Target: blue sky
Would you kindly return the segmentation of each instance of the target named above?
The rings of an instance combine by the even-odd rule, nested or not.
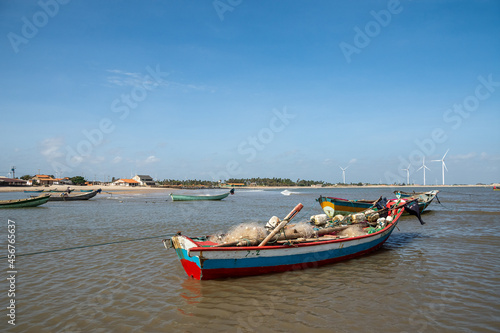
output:
[[[342,181],[341,167],[347,166],[346,181],[379,183],[406,182],[406,170],[410,164],[410,182],[423,184],[422,157],[427,161],[426,183],[442,183],[441,162],[430,162],[446,156],[445,184],[469,184],[500,182],[500,3],[496,1],[266,1],[222,0],[200,2],[188,1],[94,1],[42,0],[38,2],[9,1],[0,3],[0,105],[3,149],[0,158],[0,175],[7,176],[13,164],[17,175],[40,173],[102,179],[148,174],[157,179],[211,179],[269,177]]]

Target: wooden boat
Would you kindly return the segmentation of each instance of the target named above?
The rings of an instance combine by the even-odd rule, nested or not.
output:
[[[496,186],[495,187],[494,185],[493,190],[500,191],[500,187]]]
[[[172,199],[172,201],[189,201],[210,200],[221,200],[225,198],[231,194],[234,194],[234,189],[229,190],[231,191],[222,194],[216,195],[186,195],[169,193]]]
[[[297,270],[320,266],[364,255],[379,248],[389,238],[406,206],[412,203],[403,199],[398,201],[394,200],[388,203],[385,212],[386,218],[377,228],[373,228],[362,235],[348,238],[342,238],[336,235],[340,227],[344,229],[349,226],[340,226],[320,229],[314,238],[303,239],[299,238],[291,239],[293,233],[289,233],[289,238],[284,241],[279,241],[287,231],[283,232],[284,226],[301,208],[301,203],[263,240],[241,240],[237,242],[222,244],[215,243],[207,237],[187,237],[179,233],[171,238],[163,240],[164,245],[167,249],[174,248],[187,275],[195,279],[202,280],[230,277],[236,277]],[[414,209],[418,211],[415,204]]]
[[[46,194],[42,195],[30,198],[13,200],[1,200],[0,203],[0,208],[16,208],[35,207],[44,204],[48,201],[49,201],[50,195]]]
[[[418,199],[419,207],[421,209],[421,213],[435,198],[439,201],[440,200],[436,197],[440,190],[433,190],[425,192],[411,192],[397,191],[397,190],[393,192],[395,193],[397,198],[416,198]]]
[[[70,201],[83,200],[87,200],[92,198],[102,191],[99,189],[94,191],[87,193],[72,195],[64,192],[60,194],[51,194],[50,197],[49,201]]]
[[[39,193],[43,192],[43,190],[24,190],[24,193]]]
[[[353,200],[331,197],[321,197],[317,199],[326,214],[332,217],[337,214],[344,215],[361,212],[374,206],[377,200]],[[427,192],[409,193],[406,192],[394,191],[400,193],[400,197],[407,198],[414,198],[418,199],[418,204],[420,212],[422,212],[426,209],[436,196],[439,191],[437,190]]]

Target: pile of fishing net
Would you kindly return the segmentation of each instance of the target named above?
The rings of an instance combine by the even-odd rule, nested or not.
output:
[[[220,244],[248,240],[263,240],[269,233],[269,229],[255,222],[250,222],[237,225],[233,227],[225,234],[217,234],[209,236],[208,240]],[[294,225],[287,226],[279,233],[277,235],[280,239],[297,238],[308,238],[313,236],[314,232],[314,227],[310,224],[306,222],[301,222]]]

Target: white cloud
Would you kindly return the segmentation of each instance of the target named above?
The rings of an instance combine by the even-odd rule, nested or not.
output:
[[[144,164],[149,164],[154,163],[159,161],[161,160],[153,155],[150,156],[143,161]]]
[[[464,154],[459,154],[451,156],[449,157],[455,160],[467,160],[475,158],[478,155],[474,152],[470,152],[472,153]]]
[[[61,148],[64,144],[64,138],[60,137],[55,137],[51,138],[47,138],[43,140],[40,144],[40,152],[47,160],[52,161],[63,156],[64,154],[61,150]]]
[[[350,164],[356,163],[358,161],[356,160],[358,159],[354,158],[350,160],[349,163]]]
[[[121,162],[123,160],[122,157],[118,156],[117,156],[113,158],[112,163],[116,164]]]

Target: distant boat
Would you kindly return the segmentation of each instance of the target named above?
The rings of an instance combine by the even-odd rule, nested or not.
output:
[[[499,187],[495,186],[494,185],[493,190],[499,191],[500,189]]]
[[[49,201],[66,201],[87,200],[91,198],[92,198],[102,191],[99,189],[94,191],[87,193],[72,195],[65,193],[64,192],[58,195],[52,194],[51,193],[50,197]]]
[[[43,192],[43,190],[24,190],[24,193],[39,193]]]
[[[18,208],[35,207],[44,204],[48,201],[49,201],[50,195],[46,194],[44,195],[38,196],[30,198],[23,199],[9,200],[1,200],[0,203],[0,208]]]
[[[234,189],[229,190],[231,191],[218,195],[189,195],[175,194],[171,193],[170,195],[172,199],[172,201],[190,201],[211,200],[221,200],[225,198],[231,194],[234,194]]]
[[[337,214],[346,215],[363,211],[372,207],[376,204],[377,200],[352,200],[330,197],[321,197],[317,201],[319,202],[322,208],[327,215]],[[439,191],[434,189],[433,191],[423,192],[417,192],[411,193],[399,191],[395,191],[395,193],[399,193],[399,196],[406,199],[413,198],[418,199],[418,204],[420,212],[423,212],[430,204],[436,196]]]
[[[78,190],[81,192],[91,192],[94,190],[90,189],[92,190]]]

